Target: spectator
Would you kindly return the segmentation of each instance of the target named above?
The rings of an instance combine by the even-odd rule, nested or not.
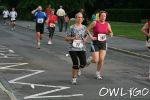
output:
[[[83,23],[82,24],[86,26],[88,25],[88,19],[84,9],[80,9],[80,11],[83,15]]]
[[[50,15],[52,11],[51,4],[49,4],[45,11],[46,14],[49,15]]]
[[[56,13],[58,17],[58,20],[59,32],[62,32],[63,28],[64,21],[65,11],[62,7],[61,5],[60,7],[57,11]]]
[[[64,20],[65,32],[67,31],[68,26],[69,22],[69,18],[67,14],[66,14],[64,18]]]

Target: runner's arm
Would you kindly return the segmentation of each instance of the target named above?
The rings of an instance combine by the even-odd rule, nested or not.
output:
[[[109,37],[113,37],[113,33],[111,27],[111,26],[108,22],[108,26],[109,32],[108,34],[111,36]]]
[[[142,28],[141,30],[144,34],[145,36],[150,37],[150,35],[147,30],[148,28],[148,23],[146,23]]]
[[[76,37],[66,36],[65,36],[64,40],[68,42],[70,41],[74,41],[72,40],[76,39]]]
[[[96,25],[96,21],[93,21],[89,26],[87,29],[87,32],[91,40],[97,40],[97,38],[92,36],[92,34],[90,32],[94,27]]]
[[[31,12],[33,14],[39,9],[37,8]]]

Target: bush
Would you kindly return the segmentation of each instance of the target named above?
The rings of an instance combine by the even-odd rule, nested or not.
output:
[[[137,23],[141,22],[142,19],[150,19],[150,12],[149,14],[150,10],[150,9],[106,9],[106,11],[107,11],[109,15],[107,19],[111,21],[115,21],[126,22],[130,22]]]
[[[31,15],[31,10],[24,8],[20,8],[22,9],[17,10],[18,14],[18,19],[23,20],[33,20],[34,19],[32,13]]]

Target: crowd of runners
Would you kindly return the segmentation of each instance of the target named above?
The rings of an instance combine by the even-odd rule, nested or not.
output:
[[[102,80],[103,78],[103,67],[107,50],[107,35],[108,35],[113,38],[113,32],[111,28],[111,25],[106,20],[107,16],[107,12],[105,11],[98,11],[95,15],[91,15],[93,20],[88,26],[88,21],[87,16],[85,13],[84,9],[80,9],[80,11],[75,14],[75,23],[68,28],[69,18],[62,6],[56,11],[52,8],[50,4],[49,4],[45,11],[43,10],[42,6],[39,6],[31,12],[35,17],[36,27],[36,34],[37,48],[40,49],[41,47],[41,41],[43,37],[44,29],[44,27],[45,23],[49,32],[49,36],[48,45],[52,44],[53,37],[56,27],[57,23],[58,25],[59,32],[63,32],[66,34],[64,40],[69,44],[68,48],[68,52],[71,58],[72,62],[72,84],[77,84],[77,79],[81,74],[81,69],[85,67],[90,65],[90,63],[95,63],[96,67],[96,73],[95,71],[96,79]],[[17,13],[13,7],[11,12],[9,12],[6,8],[3,12],[4,24],[7,24],[8,18],[10,18],[12,29],[13,31],[15,28],[15,23],[17,15]],[[150,22],[148,22],[143,26],[142,31],[145,35],[147,38],[147,43],[149,50],[150,48]],[[86,51],[86,44],[89,40],[90,42],[91,56],[87,58]],[[65,31],[63,31],[63,27],[65,27]]]
[[[105,55],[106,57],[107,45],[107,41],[106,35],[110,35],[110,37],[113,37],[113,32],[112,32],[110,24],[107,22],[106,23],[107,12],[105,11],[100,11],[99,14],[99,19],[94,21],[88,26],[87,25],[87,19],[85,18],[86,14],[84,13],[84,9],[82,9],[76,14],[75,15],[75,22],[74,24],[70,26],[68,30],[65,29],[66,33],[65,40],[69,45],[68,49],[70,56],[72,60],[72,84],[76,84],[77,82],[77,78],[81,73],[81,69],[88,65],[92,62],[96,64],[97,68],[96,73],[96,78],[98,79],[102,79],[102,68],[104,63]],[[51,8],[51,5],[50,5],[46,8],[46,12],[42,11],[42,7],[40,6],[39,6],[31,12],[33,13],[36,18],[36,35],[38,48],[40,49],[40,41],[42,40],[42,36],[44,31],[44,23],[47,23],[48,25],[49,35],[49,39],[48,44],[52,44],[52,40],[55,29],[55,23],[58,23],[59,31],[60,32],[62,32],[64,20],[65,18],[65,11],[62,7],[61,5],[57,11],[55,16],[54,9]],[[86,51],[86,44],[88,40],[89,39],[90,39],[92,43],[91,44],[91,48],[92,56],[90,56],[87,60]],[[93,31],[93,36],[91,32],[91,31]],[[69,17],[68,19],[65,20],[69,20]]]
[[[15,28],[16,23],[17,13],[15,10],[15,8],[12,8],[10,12],[6,7],[3,12],[1,13],[3,13],[4,25],[8,24],[11,25],[11,30],[14,30]]]

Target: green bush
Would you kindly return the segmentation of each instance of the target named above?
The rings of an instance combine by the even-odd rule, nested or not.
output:
[[[150,10],[150,9],[106,9],[106,11],[107,11],[109,15],[107,19],[111,21],[127,22],[130,22],[137,23],[141,22],[142,19],[150,19],[150,12],[149,14]]]
[[[18,14],[18,19],[23,20],[33,20],[33,15],[31,14],[31,10],[24,8],[20,8],[22,9],[17,10]]]

